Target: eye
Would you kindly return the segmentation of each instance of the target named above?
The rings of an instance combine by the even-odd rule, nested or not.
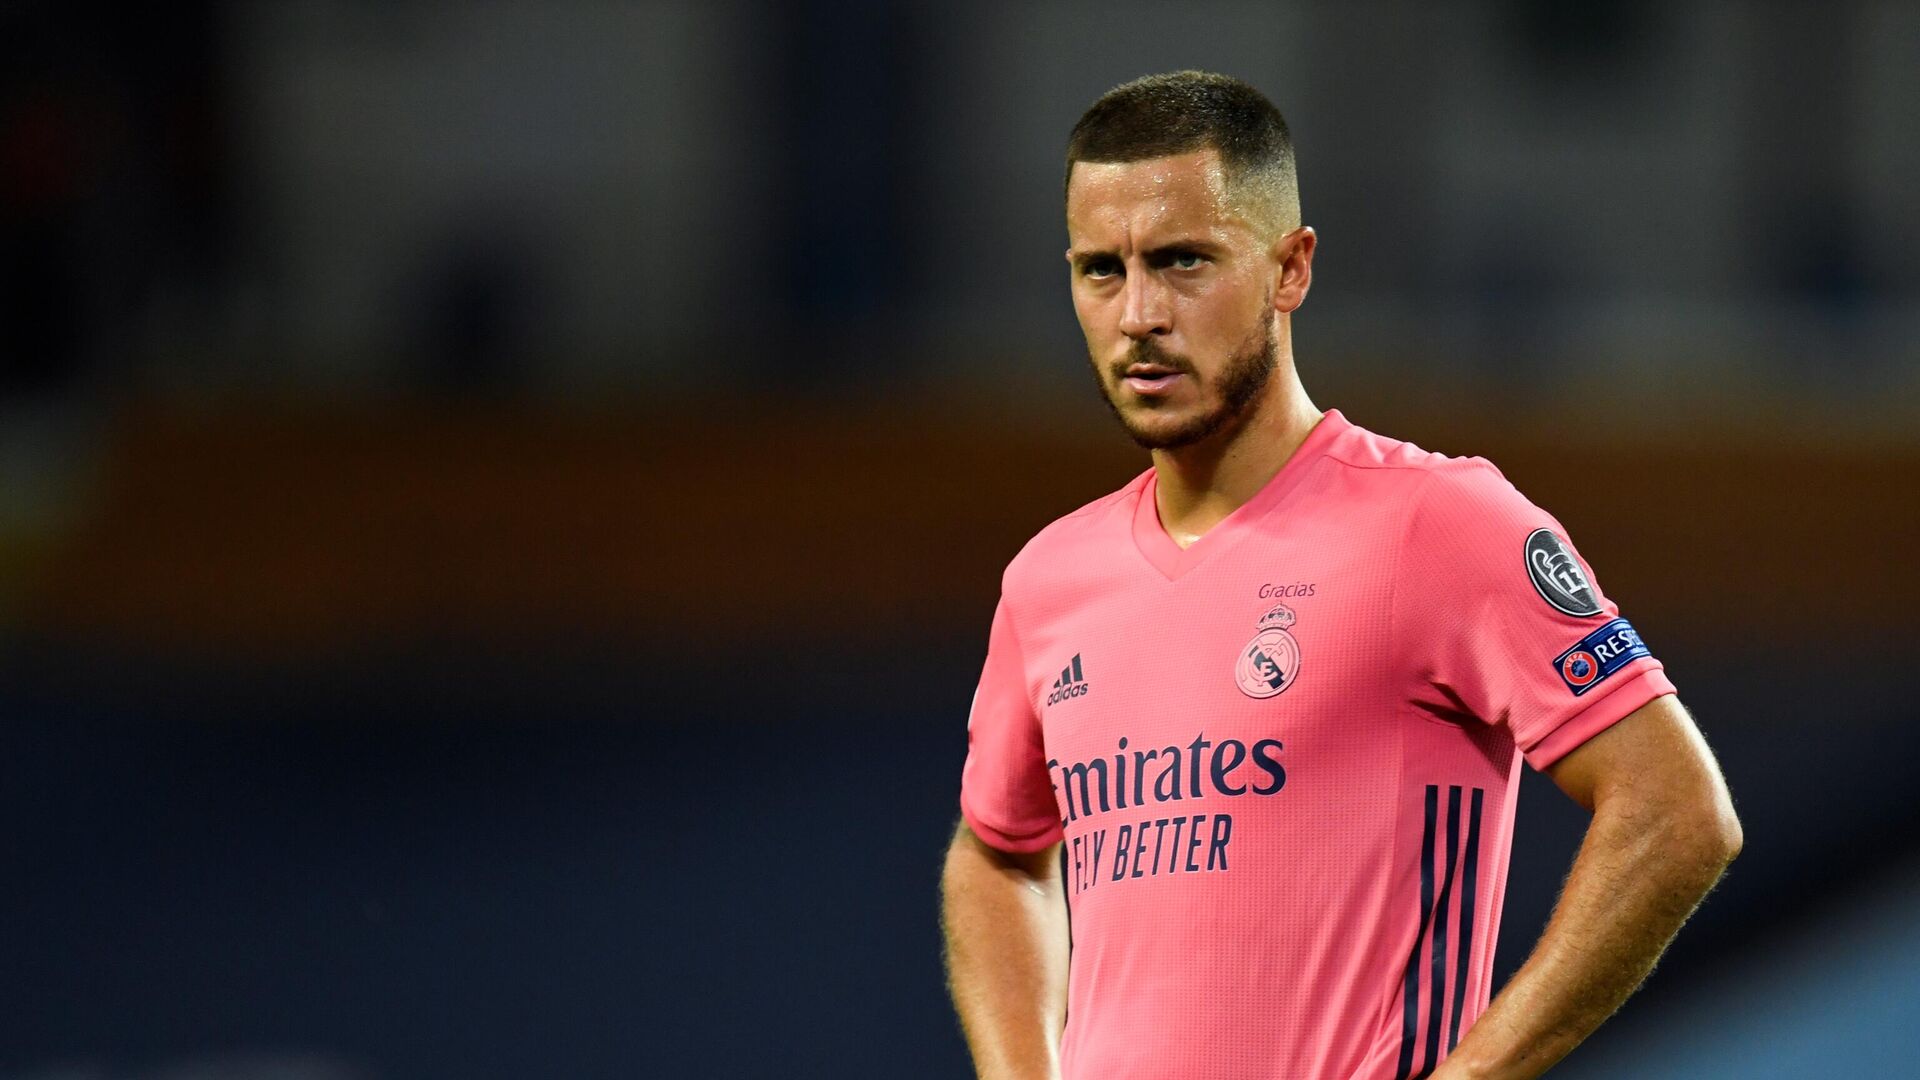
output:
[[[1081,269],[1083,276],[1092,279],[1102,279],[1117,275],[1121,272],[1121,266],[1118,260],[1107,258],[1092,258],[1083,263]]]
[[[1211,262],[1210,256],[1191,249],[1167,248],[1155,252],[1150,255],[1150,263],[1155,269],[1189,272],[1203,268]]]

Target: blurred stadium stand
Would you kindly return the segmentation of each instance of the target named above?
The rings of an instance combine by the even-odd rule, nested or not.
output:
[[[1002,565],[1036,528],[1145,467],[1094,398],[1062,283],[1059,154],[1071,121],[1102,89],[1142,72],[1190,65],[1232,71],[1267,89],[1295,126],[1307,217],[1321,232],[1318,286],[1297,323],[1302,372],[1320,404],[1438,451],[1486,456],[1563,523],[1663,659],[1722,757],[1747,827],[1747,851],[1641,995],[1566,1066],[1567,1076],[1895,1076],[1920,1013],[1920,820],[1908,777],[1920,734],[1910,692],[1920,503],[1920,4],[1472,3],[1441,5],[715,3],[196,3],[139,13],[33,2],[0,7],[0,702],[14,740],[2,766],[0,1075],[52,1080],[503,1077],[965,1075],[965,1056],[940,984],[933,881],[954,812],[967,706]],[[1510,973],[1541,926],[1583,823],[1577,808],[1529,774],[1498,959]]]

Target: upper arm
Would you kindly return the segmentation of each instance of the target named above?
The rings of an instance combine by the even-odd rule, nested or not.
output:
[[[1654,815],[1664,821],[1684,820],[1705,839],[1710,838],[1724,848],[1729,858],[1740,849],[1742,832],[1722,772],[1703,736],[1674,694],[1657,697],[1579,745],[1544,771],[1572,799],[1592,812],[1611,806]]]

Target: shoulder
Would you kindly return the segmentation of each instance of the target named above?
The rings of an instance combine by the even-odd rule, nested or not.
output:
[[[1003,581],[1003,593],[1024,592],[1037,581],[1057,580],[1060,570],[1112,558],[1112,554],[1130,535],[1134,510],[1151,473],[1150,469],[1134,477],[1129,483],[1056,519],[1033,536],[1007,565]]]
[[[1374,484],[1389,488],[1409,515],[1474,516],[1491,507],[1510,508],[1530,505],[1490,460],[1476,456],[1457,457],[1424,449],[1415,444],[1355,427],[1329,451],[1329,457]]]

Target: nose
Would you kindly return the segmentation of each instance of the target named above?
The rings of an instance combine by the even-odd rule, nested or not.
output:
[[[1126,275],[1120,329],[1126,336],[1138,340],[1153,335],[1164,335],[1171,330],[1170,316],[1171,312],[1164,286],[1153,272],[1137,270]]]

